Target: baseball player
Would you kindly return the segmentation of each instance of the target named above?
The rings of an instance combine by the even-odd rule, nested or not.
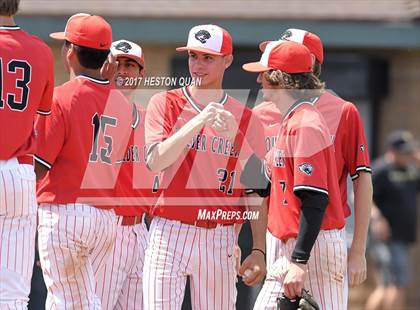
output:
[[[333,146],[326,123],[313,104],[318,98],[313,95],[321,93],[323,85],[312,72],[312,63],[310,51],[302,44],[284,41],[276,41],[268,44],[259,62],[246,64],[242,67],[247,71],[259,73],[258,82],[262,84],[264,99],[275,103],[283,117],[276,143],[266,158],[266,173],[270,178],[271,182],[270,198],[270,206],[268,216],[268,228],[272,235],[279,240],[278,257],[268,271],[266,280],[254,307],[256,309],[277,309],[276,300],[283,294],[290,299],[300,296],[303,288],[307,288],[324,309],[342,308],[343,303],[344,277],[346,265],[345,244],[343,236],[345,220],[340,195]]]
[[[0,309],[25,309],[27,305],[34,258],[37,204],[36,206],[35,175],[33,165],[33,154],[35,150],[35,133],[33,129],[34,120],[37,113],[42,117],[46,117],[50,112],[54,82],[52,52],[45,43],[38,38],[29,34],[16,25],[13,17],[18,10],[19,0],[1,1],[0,12],[0,140],[0,282]]]
[[[143,309],[143,295],[142,291],[144,252],[146,248],[148,232],[143,218],[148,209],[154,202],[152,198],[157,195],[157,189],[158,177],[145,166],[144,151],[144,131],[145,109],[140,105],[134,105],[134,94],[139,83],[132,83],[144,76],[144,56],[142,48],[135,43],[125,40],[120,40],[112,43],[111,52],[116,58],[118,65],[115,80],[116,86],[123,91],[129,101],[133,103],[133,114],[132,131],[125,157],[120,161],[121,167],[117,181],[116,188],[116,202],[122,204],[115,207],[115,211],[118,217],[117,235],[112,255],[108,260],[104,269],[97,276],[96,289],[97,295],[101,298],[102,309]]]
[[[355,213],[355,222],[354,235],[351,247],[348,253],[348,279],[350,286],[358,285],[366,279],[366,263],[365,254],[367,234],[372,197],[372,189],[371,172],[368,148],[364,132],[363,122],[355,105],[340,98],[330,91],[326,91],[314,104],[326,120],[334,145],[341,196],[345,217],[349,216],[351,211],[347,203],[347,178],[349,174],[353,182]],[[323,46],[319,36],[307,31],[298,29],[288,29],[281,35],[281,39],[297,42],[304,45],[310,50],[312,57],[314,74],[319,77],[323,60]],[[260,117],[264,126],[266,135],[266,144],[272,143],[279,128],[280,112],[272,102],[264,102],[253,110]],[[267,263],[268,267],[275,259],[275,254],[278,247],[269,230],[267,236]],[[264,50],[267,41],[260,44],[260,49]],[[345,293],[347,296],[347,285]]]
[[[237,167],[241,153],[241,146],[258,144],[258,139],[246,136],[247,130],[258,134],[260,129],[252,116],[252,112],[222,90],[223,73],[232,63],[232,39],[227,31],[215,25],[199,25],[190,29],[187,46],[176,49],[180,51],[188,51],[189,70],[192,78],[199,80],[196,84],[162,93],[157,94],[151,98],[146,115],[146,130],[147,164],[152,171],[161,171],[161,195],[152,211],[153,217],[144,267],[143,293],[146,307],[152,309],[181,308],[187,275],[191,281],[191,299],[193,308],[216,309],[234,309],[236,300],[236,279],[234,247],[236,243],[234,223],[241,220],[241,214],[244,209],[239,199],[243,191],[239,184],[240,171]],[[265,249],[264,232],[253,232],[253,245],[255,249],[247,259],[251,270],[255,271],[253,277],[260,281],[265,273],[264,253]],[[231,217],[212,216],[218,211],[239,216]],[[211,216],[202,218],[198,215],[204,213]]]
[[[77,14],[70,17],[66,24],[65,32],[51,33],[52,38],[63,41],[62,60],[70,75],[70,80],[54,89],[51,117],[37,120],[36,125],[39,135],[39,147],[35,156],[37,172],[37,177],[42,178],[38,184],[37,199],[39,204],[38,217],[38,237],[40,260],[46,286],[48,291],[46,309],[100,309],[100,300],[95,294],[95,275],[99,273],[111,253],[115,242],[117,221],[114,211],[101,203],[101,199],[109,197],[109,189],[114,187],[118,171],[113,164],[118,159],[123,158],[131,130],[132,106],[119,91],[113,89],[108,80],[101,79],[101,68],[109,53],[112,41],[112,31],[110,26],[102,17],[85,14]]]

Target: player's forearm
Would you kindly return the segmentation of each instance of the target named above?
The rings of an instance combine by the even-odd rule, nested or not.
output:
[[[262,250],[265,252],[266,245],[266,241],[267,219],[267,199],[263,199],[262,204],[258,205],[252,204],[248,205],[247,209],[252,212],[259,212],[257,220],[250,220],[250,224],[252,232],[253,243],[252,248],[257,248]],[[250,198],[255,198],[260,199],[258,195],[254,193],[247,196]]]
[[[171,136],[164,141],[158,144],[150,153],[147,157],[147,164],[150,169],[155,172],[159,172],[172,165],[176,161],[178,160],[181,155],[185,150],[188,143],[190,143],[193,137],[198,134],[203,127],[205,123],[199,115],[198,115],[185,124],[181,129]]]
[[[360,176],[355,180],[353,184],[354,192],[354,203],[355,223],[354,234],[352,244],[352,249],[362,251],[364,252],[366,248],[366,243],[370,218],[371,214],[372,200],[372,185],[371,174],[364,172],[360,172]]]
[[[306,264],[309,259],[311,251],[315,243],[317,237],[320,231],[323,219],[329,200],[328,196],[323,193],[302,190],[295,193],[301,199],[301,208],[299,222],[299,229],[295,247],[292,253],[291,258],[293,262]]]

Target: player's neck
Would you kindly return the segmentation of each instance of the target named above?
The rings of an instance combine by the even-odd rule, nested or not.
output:
[[[70,79],[73,79],[78,76],[83,75],[96,79],[103,80],[103,79],[101,75],[100,70],[92,69],[81,68],[79,69],[71,69],[70,72]]]
[[[0,16],[0,26],[15,26],[16,24],[14,20],[13,16]]]
[[[296,101],[295,99],[290,96],[286,95],[287,94],[283,94],[277,98],[276,99],[274,102],[278,109],[281,113],[281,115],[286,115],[291,107],[293,106]]]
[[[221,87],[215,88],[203,88],[195,86],[191,86],[187,88],[191,95],[194,100],[195,101],[202,106],[206,106],[208,103],[213,102],[218,102],[222,99],[224,92],[224,91]]]

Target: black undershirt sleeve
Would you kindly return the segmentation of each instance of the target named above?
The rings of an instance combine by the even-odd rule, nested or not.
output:
[[[302,190],[294,193],[301,199],[301,206],[299,230],[296,244],[291,258],[293,262],[306,264],[309,259],[312,248],[319,233],[326,208],[328,204],[328,195],[325,194],[307,190]]]
[[[246,188],[245,192],[246,194],[257,193],[261,197],[266,197],[270,195],[271,188],[271,184],[265,173],[265,169],[264,164],[254,153],[248,160],[241,174],[240,181]]]

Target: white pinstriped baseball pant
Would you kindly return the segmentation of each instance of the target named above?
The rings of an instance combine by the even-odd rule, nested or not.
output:
[[[234,309],[237,295],[236,286],[237,277],[235,267],[234,246],[236,242],[234,226],[224,226],[220,225],[213,229],[201,228],[171,220],[155,217],[152,222],[149,237],[149,244],[146,252],[144,270],[143,293],[146,309],[180,309],[183,301],[187,276],[190,276],[191,284],[191,302],[193,309],[221,309],[225,310]]]
[[[46,305],[46,309],[75,309],[101,309],[100,300],[95,293],[96,276],[104,266],[112,251],[116,235],[116,216],[114,210],[105,210],[82,204],[40,204],[38,212],[39,225],[38,230],[38,240],[40,260],[46,286],[48,291]]]
[[[116,239],[113,251],[105,266],[97,276],[96,292],[101,301],[103,310],[110,310],[114,309],[121,310],[125,309],[134,310],[144,309],[143,302],[143,270],[145,250],[147,246],[148,232],[145,223],[143,222],[137,225],[123,226],[118,225]]]
[[[34,169],[32,165],[19,164],[15,158],[7,161],[0,161],[0,309],[27,309],[28,298],[34,261],[35,249],[36,215],[37,209],[35,185],[36,186]]]
[[[345,242],[345,229],[338,230],[321,230],[312,250],[310,259],[308,263],[308,272],[304,286],[313,296],[318,303],[321,309],[330,310],[330,309],[345,310],[348,304],[344,301],[345,295],[345,287],[346,283],[345,279],[347,271],[347,252]],[[276,299],[283,293],[283,282],[290,263],[290,258],[296,243],[296,239],[290,239],[285,243],[273,236],[268,232],[272,236],[267,236],[267,259],[268,269],[266,280],[254,306],[254,310],[265,309],[277,309]]]

